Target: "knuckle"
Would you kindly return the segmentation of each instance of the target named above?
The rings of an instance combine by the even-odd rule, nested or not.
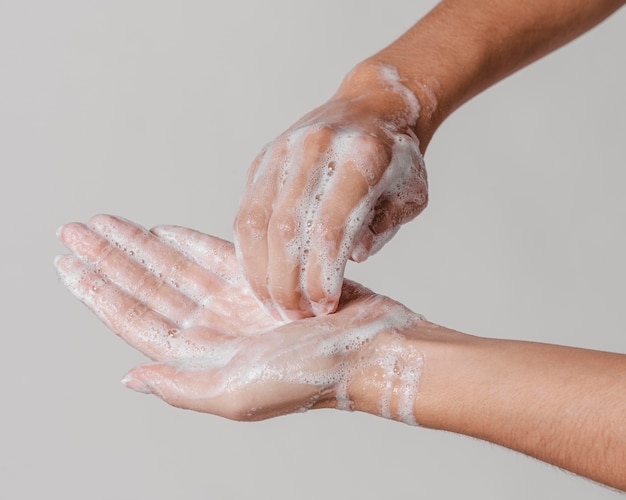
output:
[[[355,151],[361,159],[358,163],[359,170],[370,187],[378,183],[387,169],[391,161],[391,149],[382,141],[378,137],[361,135],[356,140],[356,144]]]
[[[288,241],[292,240],[296,233],[298,228],[298,223],[293,214],[281,212],[274,215],[270,220],[268,230],[271,237],[283,241]]]
[[[317,150],[326,150],[336,135],[336,132],[334,128],[328,125],[320,125],[322,126],[312,127],[307,132],[304,142],[305,146],[307,149],[311,148]]]
[[[314,235],[315,239],[321,242],[335,242],[338,244],[343,239],[345,228],[343,224],[335,220],[330,215],[319,219],[314,225]]]
[[[235,225],[235,231],[239,234],[257,234],[266,231],[268,218],[267,214],[264,208],[256,205],[252,205],[241,209],[236,218]]]
[[[360,153],[366,155],[369,161],[374,161],[380,164],[387,165],[391,159],[391,151],[389,146],[379,138],[371,135],[360,135],[356,140],[357,147]]]

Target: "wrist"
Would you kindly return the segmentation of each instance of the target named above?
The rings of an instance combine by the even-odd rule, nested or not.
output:
[[[464,334],[420,319],[401,330],[387,330],[378,334],[358,356],[357,362],[362,366],[355,371],[356,375],[348,387],[348,393],[353,409],[396,420],[431,428],[460,431],[464,425],[463,421],[471,412],[462,409],[467,405],[471,405],[475,397],[472,387],[476,381],[475,366],[484,363],[485,344],[492,340]]]
[[[434,132],[434,120],[438,106],[436,94],[429,85],[420,81],[415,81],[405,77],[398,67],[390,62],[368,59],[355,66],[346,76],[332,99],[348,101],[363,108],[367,108],[369,113],[382,123],[394,125],[395,131],[417,137],[422,154]]]
[[[401,78],[418,98],[422,106],[422,112],[415,131],[424,149],[441,123],[455,110],[494,81],[491,76],[492,71],[490,59],[489,27],[481,20],[481,14],[485,9],[460,3],[442,1],[407,32],[391,44],[360,64],[364,66],[387,65],[396,68]]]
[[[416,316],[416,320],[401,328],[387,329],[380,332],[361,350],[355,353],[355,375],[348,387],[348,397],[352,404],[352,409],[407,423],[437,427],[438,407],[442,405],[440,391],[447,389],[439,384],[441,376],[432,377],[431,357],[437,369],[447,362],[449,344],[462,342],[464,335],[428,322]]]

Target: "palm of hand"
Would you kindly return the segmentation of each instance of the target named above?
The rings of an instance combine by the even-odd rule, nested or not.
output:
[[[240,275],[232,244],[189,229],[162,225],[149,232],[127,221],[109,216],[96,216],[89,225],[69,224],[61,230],[60,237],[73,253],[57,259],[57,269],[65,285],[110,328],[130,344],[157,362],[135,368],[127,375],[126,384],[136,390],[154,393],[174,405],[238,419],[257,419],[311,407],[335,405],[337,392],[346,393],[348,384],[358,368],[352,356],[382,330],[393,328],[395,323],[418,318],[400,305],[353,283],[347,283],[338,313],[324,318],[312,318],[288,324],[276,321],[261,307]],[[404,314],[389,314],[391,310]]]

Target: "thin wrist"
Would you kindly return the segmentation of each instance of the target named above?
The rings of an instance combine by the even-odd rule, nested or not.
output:
[[[426,418],[430,418],[430,406],[433,398],[432,392],[427,394],[427,400],[422,404],[424,376],[430,369],[427,365],[429,359],[435,352],[437,360],[443,357],[438,353],[446,349],[446,344],[456,341],[464,335],[418,318],[402,329],[385,330],[376,335],[358,355],[355,361],[360,366],[355,371],[356,375],[349,385],[348,394],[353,409],[411,424],[424,425]]]
[[[437,83],[408,80],[395,65],[387,62],[369,59],[360,63],[348,73],[340,86],[333,99],[353,100],[369,107],[372,114],[380,118],[381,122],[396,123],[399,132],[415,135],[418,139],[423,153],[434,132],[435,127],[433,126],[438,104],[437,96],[431,87]]]
[[[484,354],[484,343],[489,343],[493,340],[465,334],[421,319],[401,330],[385,331],[376,336],[356,359],[364,368],[354,371],[357,375],[348,388],[348,394],[355,410],[436,429],[451,429],[456,418],[455,405],[466,404],[469,396],[461,381],[469,376],[475,360]],[[407,417],[406,403],[407,377],[401,375],[405,370],[418,375],[412,389],[411,415]],[[389,352],[395,357],[394,373],[389,374]],[[390,413],[386,414],[384,406],[388,400]],[[461,374],[465,370],[465,376]]]

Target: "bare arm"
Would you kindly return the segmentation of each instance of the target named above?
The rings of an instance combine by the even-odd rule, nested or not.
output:
[[[427,15],[396,41],[361,64],[365,75],[369,64],[388,64],[394,66],[422,103],[422,112],[415,128],[424,150],[438,126],[457,108],[476,95],[509,75],[567,43],[592,28],[625,4],[624,0],[557,0],[548,2],[533,0],[521,2],[509,0],[443,0]]]
[[[425,359],[418,396],[414,406],[416,420],[423,426],[468,435],[510,448],[608,485],[626,490],[626,361],[626,355],[531,342],[483,338],[462,334],[437,325],[423,323],[404,338],[408,345],[419,345]],[[375,412],[379,395],[369,376],[355,398],[365,404],[364,409]]]

